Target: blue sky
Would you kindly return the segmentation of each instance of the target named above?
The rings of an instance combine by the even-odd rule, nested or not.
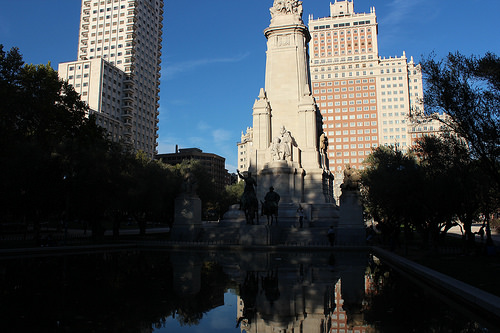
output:
[[[205,151],[226,157],[226,169],[235,172],[237,155],[236,143],[240,140],[241,131],[252,125],[252,106],[264,84],[266,40],[262,31],[269,25],[270,17],[268,9],[273,4],[273,0],[165,0],[165,5],[160,110],[159,153],[174,152],[176,143],[181,148],[197,147]],[[371,6],[375,6],[379,25],[379,55],[384,56],[401,56],[404,50],[417,61],[433,52],[439,57],[458,50],[467,55],[473,54],[480,55],[490,51],[500,55],[500,21],[497,17],[500,10],[500,0],[354,0],[354,12],[369,12]],[[51,62],[55,69],[60,62],[76,60],[78,39],[78,30],[81,0],[0,0],[0,43],[7,49],[17,45],[23,55],[25,62],[37,64]],[[316,18],[329,16],[329,0],[303,0],[305,23],[311,13]]]

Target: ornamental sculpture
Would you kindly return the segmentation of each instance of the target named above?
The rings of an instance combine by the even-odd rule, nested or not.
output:
[[[273,160],[291,160],[292,154],[291,155],[292,150],[293,140],[289,131],[286,130],[284,126],[282,126],[280,132],[280,137],[274,137],[271,144],[271,153]]]
[[[288,15],[292,14],[302,16],[303,10],[302,5],[302,1],[294,0],[275,0],[272,8],[270,8],[271,15],[273,18],[278,15]]]

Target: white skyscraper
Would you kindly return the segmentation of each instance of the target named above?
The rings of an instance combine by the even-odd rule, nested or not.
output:
[[[98,124],[106,128],[114,141],[122,141],[137,150],[142,150],[152,157],[156,152],[157,142],[160,74],[163,10],[164,0],[82,0],[78,54],[78,60],[59,64],[59,76],[69,81],[81,95],[83,100],[89,104],[90,112],[97,115]]]

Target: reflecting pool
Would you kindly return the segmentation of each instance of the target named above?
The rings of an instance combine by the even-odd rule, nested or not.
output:
[[[495,332],[494,328],[485,320],[427,288],[423,288],[385,265],[377,258],[366,252],[263,252],[135,250],[60,256],[0,258],[0,331],[5,332],[196,332],[279,332],[344,333],[383,332]]]

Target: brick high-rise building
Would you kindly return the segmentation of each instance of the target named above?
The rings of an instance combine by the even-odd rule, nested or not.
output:
[[[159,107],[159,96],[164,0],[82,0],[78,54],[78,60],[59,64],[59,76],[71,83],[89,105],[90,112],[97,115],[98,124],[107,129],[113,141],[122,141],[135,149],[144,151],[151,157],[156,154]]]
[[[413,109],[422,109],[421,100],[423,95],[422,76],[419,65],[414,63],[413,59],[408,60],[404,52],[402,57],[381,58],[378,53],[378,26],[375,8],[371,8],[369,13],[355,13],[353,1],[345,0],[335,0],[330,6],[330,17],[315,19],[310,15],[309,28],[312,38],[310,45],[310,61],[312,90],[323,117],[323,130],[327,136],[329,144],[328,153],[330,170],[341,171],[348,165],[354,168],[363,168],[363,162],[375,146],[384,145],[395,145],[405,151],[412,142],[408,129],[409,122],[408,117]]]

